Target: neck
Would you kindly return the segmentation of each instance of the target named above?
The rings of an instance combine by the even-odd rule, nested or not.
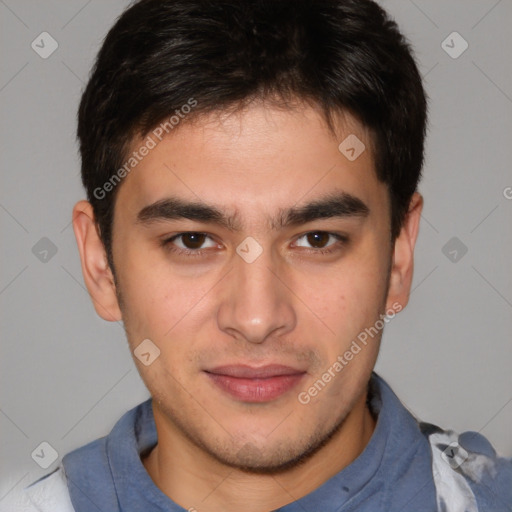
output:
[[[207,512],[222,510],[228,512],[243,510],[247,512],[262,512],[276,509],[297,500],[313,491],[356,459],[362,452],[368,443],[375,428],[375,422],[366,404],[365,392],[346,418],[341,427],[325,445],[303,463],[284,471],[273,474],[254,474],[223,465],[181,435],[178,440],[175,431],[166,429],[163,414],[154,407],[155,422],[158,434],[158,444],[142,462],[155,484],[176,503],[186,509]]]

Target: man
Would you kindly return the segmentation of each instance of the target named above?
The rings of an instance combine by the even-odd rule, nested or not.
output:
[[[74,206],[73,221],[85,281],[98,314],[107,321],[122,321],[136,364],[152,398],[124,415],[108,436],[66,455],[60,469],[27,488],[23,497],[25,510],[62,511],[300,511],[504,511],[512,509],[512,468],[478,432],[458,435],[415,420],[380,377],[373,373],[383,328],[408,303],[422,202],[417,187],[422,169],[427,101],[411,51],[396,26],[379,6],[370,0],[216,0],[140,0],[120,17],[104,42],[80,106],[78,131],[82,160],[82,177],[89,199]]]

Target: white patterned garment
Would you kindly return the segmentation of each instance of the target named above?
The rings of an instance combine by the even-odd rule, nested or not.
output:
[[[438,512],[479,512],[478,501],[472,488],[478,489],[488,496],[493,496],[493,490],[490,486],[498,474],[496,453],[486,438],[476,432],[469,432],[459,435],[452,431],[444,431],[430,424],[420,423],[420,428],[427,437],[431,446],[432,456],[432,469],[437,495]],[[496,510],[512,511],[512,503],[496,503]],[[480,512],[488,512],[484,510]]]

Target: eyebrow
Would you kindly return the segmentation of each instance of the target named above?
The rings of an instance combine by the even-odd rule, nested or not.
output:
[[[271,229],[276,230],[291,226],[301,225],[317,220],[335,218],[350,218],[354,217],[365,218],[369,215],[370,209],[362,200],[353,195],[343,192],[329,194],[306,204],[280,210],[275,218],[269,218],[269,225]],[[153,203],[141,209],[137,215],[137,224],[149,225],[155,222],[186,219],[198,222],[216,224],[232,231],[242,231],[242,225],[238,214],[225,214],[215,206],[200,202],[191,202],[175,197],[169,197]]]

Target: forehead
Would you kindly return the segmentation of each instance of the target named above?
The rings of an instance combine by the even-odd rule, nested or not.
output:
[[[250,216],[263,211],[267,212],[313,200],[334,190],[354,195],[366,203],[377,200],[387,192],[385,186],[377,180],[369,132],[349,114],[337,117],[333,131],[329,129],[323,116],[312,107],[289,110],[272,108],[259,104],[235,113],[216,113],[196,118],[190,122],[185,119],[160,140],[152,133],[133,142],[128,158],[135,152],[139,153],[137,163],[124,179],[116,203],[134,211],[171,195],[208,203],[238,215]],[[154,146],[141,157],[139,149],[145,146]]]

